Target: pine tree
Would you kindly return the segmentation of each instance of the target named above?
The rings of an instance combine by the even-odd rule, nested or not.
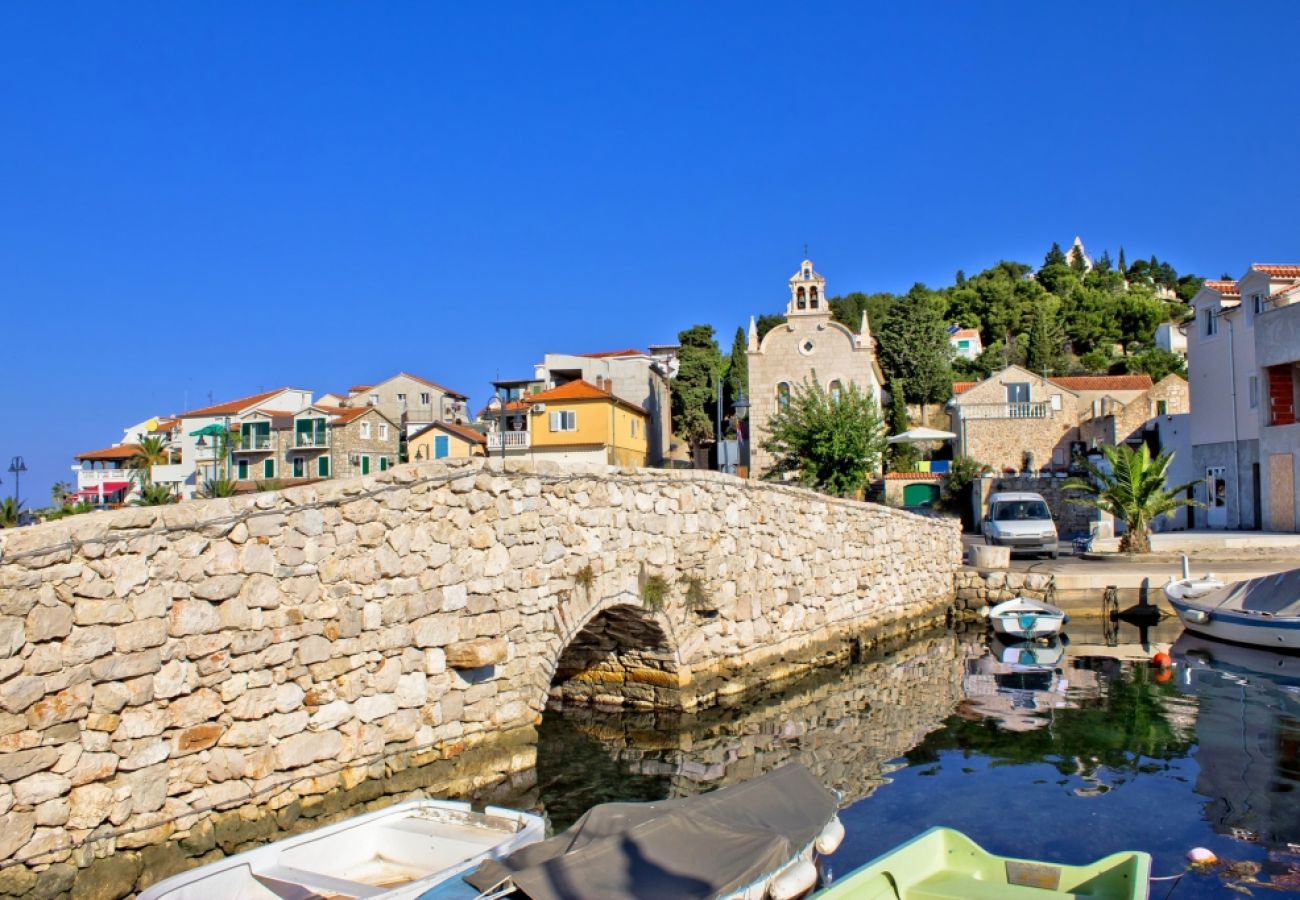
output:
[[[1047,268],[1054,265],[1068,265],[1068,261],[1065,255],[1061,249],[1058,242],[1053,242],[1045,257],[1041,268]]]
[[[938,297],[918,282],[906,295],[891,305],[878,332],[880,362],[889,382],[903,381],[905,400],[918,403],[942,403],[951,395],[951,348]]]
[[[696,325],[679,333],[678,374],[671,382],[671,414],[673,431],[678,437],[688,441],[695,450],[715,437],[715,380],[722,370],[723,361],[715,340],[713,327],[706,325]]]
[[[1109,255],[1108,250],[1104,250],[1101,255],[1095,263],[1094,270],[1100,273],[1104,273],[1108,272],[1112,269],[1113,263]]]
[[[734,404],[741,395],[749,397],[748,376],[748,362],[747,358],[748,346],[747,336],[744,329],[738,327],[734,337],[730,355],[726,363],[726,374],[724,380],[724,407],[730,417],[734,415]]]
[[[1118,271],[1122,276],[1127,277],[1128,271],[1125,259],[1125,255],[1124,248],[1121,246],[1119,250],[1118,265]]]
[[[1027,338],[1026,355],[1026,367],[1032,371],[1049,375],[1055,372],[1060,366],[1062,355],[1060,335],[1051,310],[1045,302],[1040,302],[1035,312]]]
[[[890,391],[889,432],[891,436],[900,434],[908,430],[910,426],[906,407],[904,383],[900,380],[890,382]],[[914,472],[917,455],[915,446],[905,443],[888,444],[889,450],[890,470],[896,472]]]

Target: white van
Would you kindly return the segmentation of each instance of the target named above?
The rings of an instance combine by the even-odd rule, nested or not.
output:
[[[982,527],[985,543],[1010,547],[1013,552],[1048,554],[1054,559],[1059,557],[1058,534],[1047,503],[1039,494],[1028,492],[993,493],[989,499],[988,511],[982,523]]]

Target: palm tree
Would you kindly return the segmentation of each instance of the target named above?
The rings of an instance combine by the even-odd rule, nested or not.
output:
[[[171,485],[161,484],[147,484],[142,487],[139,497],[131,502],[135,506],[158,506],[171,504],[177,499]]]
[[[167,464],[170,460],[170,453],[167,447],[165,438],[160,435],[139,436],[137,443],[138,451],[130,458],[128,465],[134,470],[141,485],[148,485],[151,481],[151,466]]]
[[[225,478],[205,480],[202,492],[202,497],[209,498],[230,497],[235,495],[236,489],[235,481]]]
[[[10,497],[0,501],[0,528],[9,528],[16,527],[19,523],[23,502]]]
[[[1068,498],[1070,503],[1093,507],[1113,515],[1126,529],[1120,543],[1120,552],[1145,553],[1150,551],[1150,523],[1156,518],[1181,506],[1204,506],[1200,502],[1186,498],[1186,492],[1196,481],[1166,488],[1166,474],[1173,457],[1172,451],[1165,451],[1152,458],[1146,444],[1136,449],[1123,445],[1117,447],[1103,446],[1102,450],[1109,465],[1109,473],[1092,462],[1082,462],[1089,478],[1071,478],[1064,482],[1061,489],[1077,491],[1084,496]]]
[[[63,481],[58,481],[51,487],[51,499],[54,506],[61,507],[65,504],[73,492],[71,483]]]

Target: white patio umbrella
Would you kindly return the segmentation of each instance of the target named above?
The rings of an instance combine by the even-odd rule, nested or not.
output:
[[[932,441],[940,441],[951,440],[957,437],[955,433],[924,427],[917,427],[888,438],[887,442],[891,444],[900,443],[918,443]]]

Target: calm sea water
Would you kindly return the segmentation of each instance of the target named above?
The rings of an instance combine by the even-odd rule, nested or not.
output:
[[[933,825],[954,826],[996,853],[1078,864],[1126,848],[1151,852],[1156,877],[1186,873],[1185,854],[1192,847],[1208,847],[1223,861],[1217,869],[1152,883],[1151,898],[1194,898],[1300,890],[1300,659],[1183,637],[1173,622],[1145,635],[1124,625],[1117,635],[1097,626],[1075,625],[1069,645],[1034,648],[1006,647],[981,634],[934,634],[882,650],[852,664],[821,672],[780,692],[688,717],[551,711],[540,728],[536,786],[518,804],[543,808],[559,830],[591,806],[607,800],[646,800],[701,793],[760,774],[791,760],[801,761],[844,797],[847,837],[826,868],[833,879]],[[1177,665],[1164,673],[1148,665],[1150,654],[1171,644]]]

